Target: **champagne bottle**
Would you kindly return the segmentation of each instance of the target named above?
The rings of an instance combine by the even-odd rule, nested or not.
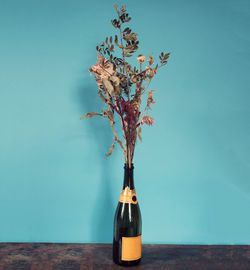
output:
[[[141,215],[139,206],[134,186],[133,171],[134,167],[132,163],[130,169],[128,164],[125,164],[124,169],[124,177],[123,190],[122,190],[116,211],[114,221],[114,228],[113,251],[113,261],[117,264],[125,266],[130,266],[135,265],[139,263],[141,259]]]

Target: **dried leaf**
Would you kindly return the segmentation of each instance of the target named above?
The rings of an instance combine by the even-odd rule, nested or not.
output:
[[[133,44],[129,44],[131,45],[128,45],[124,48],[126,49],[130,49],[135,47],[135,45]]]
[[[164,60],[168,59],[170,54],[171,53],[166,53],[164,56]]]
[[[140,127],[139,125],[137,134],[140,141],[142,142],[142,138],[140,134],[141,132],[141,125]]]
[[[114,140],[117,142],[118,142],[122,149],[125,155],[126,151],[123,146],[121,141],[119,139],[114,129],[114,121],[110,120],[110,122],[111,128],[115,136]]]
[[[133,49],[129,49],[125,48],[124,52],[127,53],[133,53],[135,51]]]
[[[151,105],[152,103],[156,103],[155,102],[153,99],[152,93],[156,91],[154,90],[152,90],[147,93],[148,95],[147,103],[147,107],[151,110],[150,104]]]
[[[154,64],[154,60],[156,60],[152,57],[150,56],[149,55],[148,60],[149,65],[153,65]]]
[[[90,112],[88,113],[79,119],[83,119],[88,117],[92,117],[97,115],[100,116],[104,116],[104,114],[94,112]]]
[[[111,96],[114,96],[114,88],[110,81],[108,79],[104,79],[102,80],[105,87]]]
[[[104,103],[106,104],[107,100],[105,98],[102,94],[100,90],[98,93],[98,94]]]
[[[129,41],[129,40],[136,41],[137,39],[137,37],[135,37],[139,34],[135,33],[131,33],[129,34],[128,34],[124,36],[123,37],[124,40]]]
[[[110,80],[115,84],[113,85],[118,86],[120,84],[120,80],[119,77],[113,75],[113,76],[110,77]]]
[[[133,55],[129,54],[124,54],[124,57],[131,57]]]
[[[109,153],[106,154],[107,158],[109,156],[113,153],[113,149],[115,148],[115,142],[114,142],[109,149]]]

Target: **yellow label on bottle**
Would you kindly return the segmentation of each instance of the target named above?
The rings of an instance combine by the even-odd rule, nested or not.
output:
[[[128,186],[126,188],[122,190],[120,197],[120,200],[119,201],[123,203],[128,203],[137,204],[137,198],[136,194],[135,189],[131,190]]]
[[[141,234],[140,236],[134,237],[122,237],[122,258],[120,258],[124,261],[130,261],[137,260],[141,258]]]

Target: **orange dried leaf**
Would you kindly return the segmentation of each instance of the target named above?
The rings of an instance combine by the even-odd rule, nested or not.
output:
[[[141,132],[141,126],[139,126],[137,134],[140,141],[142,142],[142,138],[140,134]]]
[[[88,117],[92,117],[97,115],[100,116],[104,116],[104,114],[94,112],[90,112],[88,113],[79,119],[83,119]]]
[[[98,93],[98,94],[104,103],[106,104],[107,100],[105,98],[102,94],[100,90]]]
[[[114,142],[109,149],[109,153],[106,154],[107,158],[109,156],[113,153],[113,149],[115,148],[115,142]]]

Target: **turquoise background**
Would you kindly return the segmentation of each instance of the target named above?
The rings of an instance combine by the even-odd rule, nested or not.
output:
[[[90,77],[88,68],[96,62],[95,46],[116,31],[109,22],[115,15],[113,1],[53,0],[0,0],[0,215],[0,241],[31,242],[112,242],[113,217],[122,186],[124,156],[118,147],[110,158],[105,157],[113,137],[108,122],[100,118],[79,120],[88,111],[99,111],[104,107],[99,99],[94,79]],[[160,70],[152,82],[150,90],[156,89],[152,113],[156,123],[153,127],[145,127],[142,132],[143,143],[138,143],[135,155],[135,183],[143,219],[143,243],[223,244],[250,244],[250,91],[250,34],[250,2],[241,0],[199,1],[117,1],[126,5],[132,19],[130,26],[139,34],[141,50],[137,52],[147,54],[151,52],[156,56],[162,51],[171,51],[171,56],[168,65]]]

